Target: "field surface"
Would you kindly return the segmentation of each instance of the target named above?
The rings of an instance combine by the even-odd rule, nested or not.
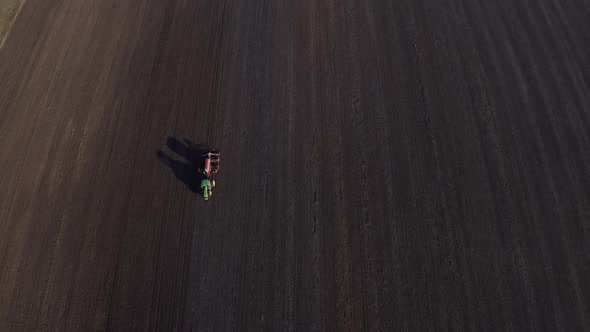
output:
[[[183,330],[448,330],[590,330],[590,2],[581,0],[495,1],[218,0],[26,0],[0,52],[0,331]],[[195,156],[203,146],[221,150],[221,168],[212,199],[206,203],[197,191]]]
[[[14,21],[24,0],[2,0],[0,3],[0,47],[1,47],[6,37],[7,36]]]

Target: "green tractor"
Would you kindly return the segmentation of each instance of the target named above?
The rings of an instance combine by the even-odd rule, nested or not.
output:
[[[210,150],[201,157],[205,157],[204,158],[202,166],[198,170],[205,178],[201,182],[201,187],[203,194],[204,199],[207,201],[212,194],[212,190],[215,186],[215,182],[212,177],[219,171],[220,159],[220,153],[216,150]]]
[[[201,188],[203,191],[203,196],[206,201],[209,199],[212,194],[212,188],[216,187],[215,186],[215,181],[206,178],[201,181]]]

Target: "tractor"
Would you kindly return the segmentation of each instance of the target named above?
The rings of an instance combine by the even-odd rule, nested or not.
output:
[[[203,191],[203,196],[206,201],[210,198],[212,194],[212,190],[215,186],[215,180],[213,180],[213,175],[219,171],[220,161],[220,153],[216,150],[210,150],[202,156],[204,158],[203,167],[198,170],[205,178],[201,180],[201,188]]]

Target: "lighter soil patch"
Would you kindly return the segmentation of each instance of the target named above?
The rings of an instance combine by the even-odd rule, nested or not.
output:
[[[21,7],[25,0],[1,0],[0,3],[0,48],[3,44]]]

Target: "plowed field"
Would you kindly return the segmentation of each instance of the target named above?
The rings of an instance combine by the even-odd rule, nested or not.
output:
[[[219,0],[26,0],[0,52],[0,330],[254,330],[508,330],[590,330],[590,2],[581,0],[493,1]],[[221,167],[212,199],[206,202],[199,196],[195,159],[203,147],[221,150]]]

